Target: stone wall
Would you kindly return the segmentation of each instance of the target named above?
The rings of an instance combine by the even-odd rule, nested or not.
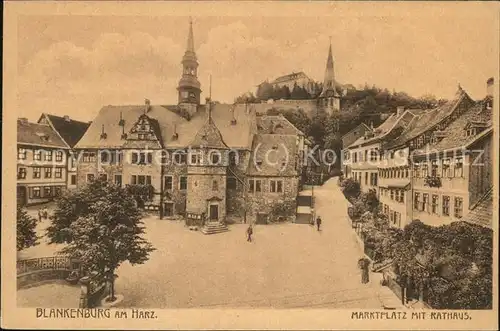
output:
[[[218,209],[219,219],[222,220],[226,217],[226,167],[210,166],[188,166],[188,181],[186,205],[186,211],[189,212],[201,213],[205,212],[209,217],[209,204],[216,204],[220,207]],[[214,189],[214,180],[218,184],[215,191]],[[217,199],[212,201],[207,201],[212,198]]]
[[[17,276],[17,289],[33,286],[41,282],[50,280],[65,279],[69,276],[70,270],[58,270],[49,269],[45,270],[40,270],[22,274]]]

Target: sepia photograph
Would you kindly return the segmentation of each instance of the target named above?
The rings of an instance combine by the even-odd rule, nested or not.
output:
[[[292,324],[270,323],[274,313],[278,321],[299,313],[341,314],[342,322],[302,319],[296,328],[367,328],[377,320],[376,329],[441,328],[493,329],[497,326],[498,156],[498,111],[499,7],[493,3],[457,3],[282,2],[229,4],[225,2],[66,2],[8,3],[4,15],[10,34],[4,33],[4,74],[2,204],[2,316],[8,308],[26,312],[10,318],[8,327],[16,326],[23,318],[62,328],[61,320],[85,329],[109,319],[106,327],[125,328],[161,320],[164,312],[184,311],[186,324],[162,320],[172,328],[295,328]],[[232,317],[240,322],[217,321],[218,312],[263,311],[270,317],[246,324],[237,314]],[[195,327],[198,309],[207,315]]]

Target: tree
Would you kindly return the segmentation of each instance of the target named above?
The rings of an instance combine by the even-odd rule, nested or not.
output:
[[[51,226],[46,230],[51,242],[63,242],[68,245],[61,252],[80,260],[83,268],[88,272],[98,272],[110,283],[110,302],[115,300],[114,284],[116,270],[125,260],[133,264],[141,264],[148,260],[149,255],[154,249],[151,244],[141,237],[145,231],[139,210],[136,205],[134,197],[123,188],[99,179],[92,182],[84,188],[74,192],[69,192],[61,199],[57,203]]]
[[[242,104],[247,103],[258,103],[259,101],[257,97],[251,92],[247,92],[236,98],[235,97],[234,103]]]
[[[360,186],[359,182],[358,182],[352,178],[346,178],[346,179],[342,181],[342,191],[343,193],[349,201],[351,201],[359,196],[361,192]]]
[[[36,233],[37,220],[29,215],[28,216],[27,210],[18,205],[17,210],[17,230],[16,234],[17,242],[17,252],[22,250],[33,246],[38,245],[38,241],[39,237]]]

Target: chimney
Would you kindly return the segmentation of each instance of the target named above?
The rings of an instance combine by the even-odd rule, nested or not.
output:
[[[63,117],[66,122],[70,122],[71,120],[69,116],[68,115],[64,115]]]
[[[403,106],[398,106],[397,109],[397,116],[399,116],[405,111],[405,107]]]
[[[18,118],[18,122],[21,124],[28,124],[28,119],[23,117],[24,118]]]
[[[493,97],[494,91],[494,78],[492,77],[487,80],[487,87],[486,96],[489,97]]]

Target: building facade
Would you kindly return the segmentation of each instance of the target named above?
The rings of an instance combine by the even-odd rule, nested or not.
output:
[[[53,128],[47,124],[37,123],[30,123],[26,118],[20,118],[17,122],[17,204],[21,206],[38,204],[50,201],[61,194],[63,190],[67,188],[67,162],[69,149],[65,143]]]
[[[153,196],[145,202],[144,208],[159,211],[161,216],[172,218],[182,215],[204,215],[210,221],[228,220],[253,222],[270,214],[277,204],[286,202],[295,209],[294,203],[297,196],[305,145],[304,135],[282,116],[267,116],[258,112],[255,105],[214,103],[207,97],[204,105],[200,103],[201,88],[197,78],[198,63],[194,49],[192,24],[190,24],[187,49],[182,61],[183,73],[178,87],[179,97],[177,104],[164,106],[154,105],[147,99],[143,105],[131,106],[109,106],[103,107],[75,148],[81,153],[77,171],[77,187],[99,177],[122,186],[152,186]]]

